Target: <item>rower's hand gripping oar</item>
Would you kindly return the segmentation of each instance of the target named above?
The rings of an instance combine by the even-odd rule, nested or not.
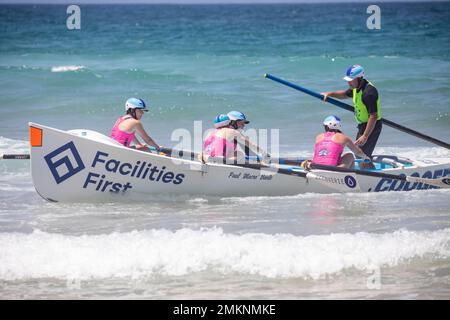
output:
[[[168,148],[160,146],[160,148],[156,148],[152,146],[149,146],[149,149],[160,154],[176,158],[179,158],[193,160],[197,160],[198,155],[199,154],[192,151],[179,150],[175,149]]]
[[[450,144],[408,128],[382,117],[381,122],[389,126],[398,130],[406,133],[435,144],[445,148],[450,149]],[[267,78],[276,82],[280,83],[297,90],[322,100],[325,99],[323,95],[303,87],[290,82],[269,74],[265,74],[265,78]],[[327,102],[334,105],[354,113],[354,107],[352,106],[332,98],[328,97],[326,101]]]

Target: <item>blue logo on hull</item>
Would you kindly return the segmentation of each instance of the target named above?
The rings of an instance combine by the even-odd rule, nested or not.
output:
[[[354,177],[350,176],[345,176],[344,181],[346,185],[350,188],[355,188],[357,184],[356,179]]]
[[[59,184],[85,168],[85,166],[73,142],[70,142],[66,144],[46,155],[44,158],[57,184]]]

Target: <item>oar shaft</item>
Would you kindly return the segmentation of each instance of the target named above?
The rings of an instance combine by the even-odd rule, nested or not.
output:
[[[362,175],[380,178],[399,180],[415,183],[421,183],[442,188],[450,188],[450,177],[446,177],[437,179],[431,179],[411,176],[399,175],[378,172],[357,170],[323,165],[316,165],[312,164],[312,169],[324,170],[334,172],[344,172],[350,174]],[[266,170],[285,175],[295,176],[308,179],[313,179],[321,182],[327,184],[327,182],[320,174],[318,175],[312,171],[295,171],[278,167],[272,165],[268,166],[263,164],[232,164],[236,166],[258,170]],[[353,187],[348,186],[349,189],[343,191],[357,191]],[[332,183],[328,184],[331,188],[335,188]],[[337,188],[341,191],[344,189]]]
[[[325,170],[337,172],[341,172],[354,173],[360,175],[370,176],[375,177],[393,179],[402,180],[406,181],[406,180],[405,176],[401,175],[397,175],[386,173],[372,171],[368,171],[355,169],[351,169],[340,167],[331,166],[316,164],[311,164],[311,168],[314,169]]]
[[[174,157],[184,158],[186,154],[188,154],[190,159],[193,160],[197,160],[198,155],[199,154],[192,151],[179,150],[170,148],[162,147],[158,149],[157,149],[154,147],[148,147],[153,151],[157,151],[162,152],[171,156]]]
[[[421,133],[396,123],[385,118],[381,118],[381,122],[391,127],[408,134],[435,144],[445,148],[450,149],[450,144],[445,142]],[[310,95],[319,99],[323,100],[324,96],[321,94],[300,86],[290,82],[269,74],[265,74],[265,77],[274,81],[285,85]],[[327,98],[326,102],[334,105],[344,109],[348,111],[354,112],[354,107],[352,106],[332,98]]]
[[[270,74],[265,74],[265,77],[274,81],[280,83],[297,90],[300,91],[317,98],[323,100],[324,96],[321,94],[303,87],[282,79],[277,77]],[[349,111],[354,112],[354,107],[342,102],[332,98],[327,98],[327,100],[326,101],[334,105]]]
[[[403,126],[399,124],[393,122],[385,118],[382,118],[381,121],[385,124],[400,131],[410,134],[418,138],[422,139],[440,146],[445,148],[450,149],[450,144],[445,142],[429,136],[416,131]]]
[[[314,169],[324,170],[338,172],[354,173],[358,175],[370,176],[373,177],[389,179],[405,181],[411,182],[415,182],[427,184],[435,186],[442,188],[450,188],[450,177],[446,177],[434,179],[411,176],[391,174],[382,172],[367,171],[351,169],[323,165],[313,164],[312,163],[311,168]]]
[[[307,172],[299,171],[294,171],[287,169],[281,168],[274,166],[267,165],[261,164],[250,164],[252,163],[244,164],[239,164],[235,163],[231,165],[240,167],[253,169],[258,170],[262,170],[273,171],[274,173],[278,173],[286,175],[295,176],[299,177],[306,178],[307,174]]]
[[[30,159],[30,155],[28,154],[2,154],[4,155],[0,155],[0,159],[11,160],[17,160]]]

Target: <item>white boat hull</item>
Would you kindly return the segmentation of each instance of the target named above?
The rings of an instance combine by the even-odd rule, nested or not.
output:
[[[138,200],[150,200],[152,195],[185,195],[226,197],[231,196],[275,196],[292,195],[309,192],[315,193],[356,192],[368,192],[428,189],[433,187],[419,183],[412,183],[376,177],[358,176],[356,185],[350,189],[347,183],[352,175],[348,173],[315,171],[323,179],[310,179],[278,173],[274,170],[259,170],[223,164],[203,164],[195,161],[175,159],[165,156],[131,149],[117,144],[109,138],[93,131],[85,130],[78,130],[74,132],[63,131],[33,123],[29,126],[41,132],[41,143],[31,147],[31,172],[36,191],[45,199],[51,201],[80,202]],[[415,162],[412,166],[405,168],[396,168],[385,171],[394,174],[416,175],[421,177],[434,178],[450,175],[450,159],[433,159]]]

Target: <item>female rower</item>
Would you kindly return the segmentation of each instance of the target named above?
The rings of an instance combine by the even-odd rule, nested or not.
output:
[[[152,146],[159,150],[160,147],[146,132],[141,122],[142,115],[149,110],[146,107],[145,103],[142,99],[134,98],[129,98],[125,105],[126,115],[119,117],[114,126],[111,133],[111,137],[123,145],[129,147],[132,142],[135,144],[131,147],[139,150],[150,151],[147,145]],[[135,133],[136,133],[146,142],[143,144],[136,138]]]
[[[353,153],[347,153],[342,155],[345,146],[346,146],[364,161],[370,161],[370,158],[357,146],[353,142],[350,137],[347,136],[341,132],[341,120],[336,116],[333,115],[326,117],[323,123],[325,132],[316,136],[316,142],[314,156],[312,162],[313,164],[317,164],[350,168],[354,168],[354,163],[355,159]]]
[[[265,161],[270,160],[269,154],[250,141],[250,139],[241,132],[245,125],[249,123],[244,114],[238,111],[230,111],[227,115],[223,114],[217,115],[214,121],[215,130],[209,134],[204,143],[203,160],[211,158],[209,157],[220,159],[224,162],[235,162],[239,160],[240,163],[245,163],[245,152],[238,152],[238,145],[248,148],[257,154],[260,154]]]

